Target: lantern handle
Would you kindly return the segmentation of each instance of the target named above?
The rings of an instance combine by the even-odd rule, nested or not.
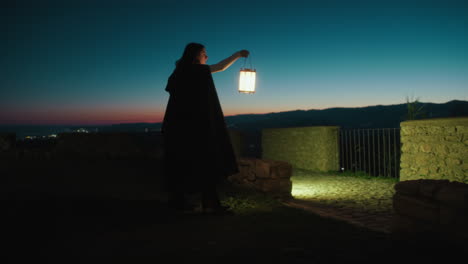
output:
[[[251,60],[251,56],[250,53],[248,57],[244,57],[244,62],[242,68],[245,68],[247,60],[248,59],[249,59],[250,69],[253,69]]]

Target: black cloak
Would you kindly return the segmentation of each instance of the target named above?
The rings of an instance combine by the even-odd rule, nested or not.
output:
[[[209,65],[191,64],[176,68],[169,78],[166,89],[170,94],[162,126],[164,145],[164,161],[165,187],[170,191],[180,190],[189,191],[200,191],[206,186],[211,186],[224,180],[228,176],[239,172],[237,163],[216,90]]]

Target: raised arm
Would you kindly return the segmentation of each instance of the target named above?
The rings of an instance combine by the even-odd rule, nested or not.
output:
[[[212,73],[219,72],[226,70],[229,67],[238,59],[242,57],[246,57],[250,54],[249,53],[247,50],[243,50],[235,53],[229,57],[223,60],[218,63],[213,65],[209,65],[210,69]]]

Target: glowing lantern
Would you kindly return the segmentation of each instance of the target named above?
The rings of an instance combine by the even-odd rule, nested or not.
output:
[[[255,92],[256,70],[254,69],[241,68],[240,72],[239,83],[239,90],[237,90],[241,93],[247,93],[252,94],[250,93],[255,93]]]

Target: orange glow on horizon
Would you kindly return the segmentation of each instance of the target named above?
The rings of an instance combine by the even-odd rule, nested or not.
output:
[[[120,108],[114,107],[93,107],[69,109],[61,109],[48,107],[42,107],[39,109],[7,109],[0,111],[0,125],[81,125],[106,125],[128,123],[159,123],[163,121],[165,110],[163,107],[155,107],[141,106],[139,107],[124,107]],[[338,106],[320,107],[303,107],[293,108],[276,106],[274,110],[270,107],[258,105],[253,107],[223,107],[223,112],[226,117],[238,115],[256,114],[258,115],[263,114],[283,112],[299,110],[312,110],[310,109],[320,110],[337,107]],[[340,106],[341,107],[368,107],[366,106],[359,106]]]
[[[0,113],[0,124],[18,124],[41,125],[106,125],[124,123],[157,123],[162,121],[164,113],[156,112],[154,109],[147,111],[140,109],[114,109],[94,110],[90,109],[84,110],[54,110],[50,109],[46,110],[28,110],[14,111],[12,110]]]

